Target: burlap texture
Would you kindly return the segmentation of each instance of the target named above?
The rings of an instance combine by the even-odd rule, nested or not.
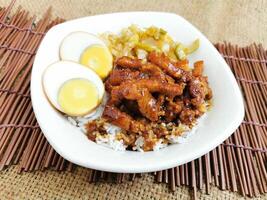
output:
[[[102,0],[96,1],[82,0],[78,1],[58,0],[47,0],[37,1],[21,0],[16,2],[16,6],[20,5],[39,17],[43,14],[48,7],[52,5],[54,15],[69,19],[102,13],[106,13],[122,11],[146,10],[165,11],[177,13],[190,21],[195,25],[213,42],[228,41],[243,46],[254,42],[263,44],[266,49],[267,45],[267,14],[266,10],[267,6],[267,1],[186,1],[177,1],[173,0],[169,1],[157,0],[120,0],[116,1]],[[88,174],[88,170],[80,167],[73,172],[66,172],[60,173],[51,171],[17,174],[16,167],[11,167],[4,171],[0,172],[0,199],[101,199],[190,199],[190,193],[188,187],[179,187],[175,192],[171,192],[167,185],[154,183],[152,176],[148,175],[141,178],[137,178],[134,182],[128,182],[121,184],[101,183],[91,184],[87,182]],[[238,194],[227,191],[221,191],[213,186],[210,195],[199,192],[198,197],[202,199],[238,199],[242,197]],[[0,0],[0,6],[6,6],[11,1]],[[261,197],[261,199],[267,199],[267,195]]]
[[[89,170],[82,168],[77,168],[73,173],[67,172],[61,173],[53,171],[38,172],[30,173],[17,174],[15,166],[3,172],[0,172],[0,200],[11,199],[19,200],[24,199],[32,199],[36,200],[41,199],[86,199],[107,199],[126,200],[130,199],[139,200],[149,200],[164,199],[168,200],[181,199],[181,200],[190,199],[190,190],[186,187],[179,187],[175,192],[171,192],[169,188],[166,184],[162,184],[154,183],[153,177],[150,175],[145,175],[144,177],[135,179],[133,182],[126,182],[121,184],[107,183],[88,183],[87,179]],[[198,193],[198,197],[201,199],[238,199],[243,198],[239,195],[228,191],[221,191],[213,186],[210,195],[206,195],[203,191]],[[262,200],[265,196],[261,196],[263,198],[257,198]]]
[[[197,27],[214,43],[223,41],[227,41],[242,46],[254,43],[261,43],[267,48],[267,11],[267,0],[261,0],[203,0],[199,1],[187,0],[17,0],[16,6],[20,5],[24,8],[40,17],[49,6],[53,6],[53,13],[57,16],[67,19],[71,19],[91,15],[114,12],[127,11],[141,11],[146,10],[171,12],[179,14],[188,20]],[[0,0],[0,5],[6,5],[12,0]]]

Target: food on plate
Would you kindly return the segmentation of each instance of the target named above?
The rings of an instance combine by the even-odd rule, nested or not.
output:
[[[123,143],[126,149],[149,151],[166,146],[170,143],[174,143],[183,133],[192,129],[196,124],[198,119],[207,111],[212,94],[211,90],[208,85],[207,77],[203,76],[202,72],[204,66],[202,61],[195,62],[194,68],[187,71],[183,70],[182,65],[187,65],[187,62],[174,61],[170,60],[164,53],[152,51],[148,54],[146,63],[137,58],[123,57],[116,59],[115,67],[105,83],[106,90],[110,96],[105,106],[101,121],[94,120],[86,124],[88,138],[97,142],[103,138],[109,137],[109,133],[105,127],[109,123],[120,128],[115,138]]]
[[[95,35],[84,32],[73,32],[65,37],[62,42],[60,46],[60,56],[61,60],[66,60],[76,62],[88,67],[92,69],[103,79],[111,72],[113,59],[111,54],[104,42]]]
[[[87,114],[94,110],[101,102],[104,94],[104,86],[102,81],[98,75],[94,71],[79,64],[74,62],[66,61],[58,61],[48,66],[43,75],[42,82],[45,94],[52,105],[58,110],[70,116],[82,116]]]
[[[93,45],[84,50],[84,51],[81,56],[80,61],[80,63],[91,68],[92,69],[103,79],[108,76],[108,75],[112,69],[112,65],[113,59],[111,54],[108,49],[104,46],[98,45]]]
[[[164,29],[153,26],[144,29],[134,25],[129,26],[129,27],[122,29],[119,34],[112,34],[108,32],[100,35],[101,37],[109,48],[111,52],[115,59],[124,56],[136,57],[140,59],[146,59],[148,53],[154,51],[163,52],[170,58],[174,60],[183,60],[187,59],[188,55],[194,53],[198,49],[200,44],[199,39],[194,40],[191,44],[185,45],[180,42],[174,41],[172,37]]]
[[[84,115],[88,113],[96,107],[99,103],[99,99],[97,87],[91,81],[84,79],[77,78],[66,81],[63,85],[62,85],[59,91],[58,96],[58,102],[63,112],[73,116],[82,115]]]
[[[44,73],[43,82],[45,93],[54,107],[65,114],[70,123],[80,128],[87,136],[89,140],[116,150],[128,150],[147,151],[158,150],[171,144],[183,142],[187,136],[195,130],[200,120],[210,108],[212,97],[212,92],[208,82],[208,77],[204,75],[204,60],[199,60],[190,65],[188,56],[196,51],[199,47],[200,43],[198,39],[187,45],[174,41],[166,30],[152,26],[147,28],[142,28],[132,25],[124,29],[119,34],[103,33],[99,37],[85,32],[74,32],[66,36],[63,40],[60,47],[60,61],[51,65]]]

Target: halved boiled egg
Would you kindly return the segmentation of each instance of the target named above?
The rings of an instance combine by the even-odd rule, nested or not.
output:
[[[60,61],[50,65],[44,72],[42,81],[44,90],[47,97],[50,102],[55,108],[64,113],[71,116],[83,116],[89,113],[95,109],[100,103],[103,97],[104,93],[104,86],[102,81],[99,77],[94,71],[79,64],[74,62],[68,61]]]
[[[112,55],[107,47],[104,42],[95,35],[84,32],[73,32],[64,38],[60,46],[60,58],[63,60],[67,60],[76,62],[86,66],[92,69],[103,79],[109,74],[112,69],[113,59]]]

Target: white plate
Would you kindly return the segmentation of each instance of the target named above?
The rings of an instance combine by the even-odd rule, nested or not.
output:
[[[47,139],[54,149],[64,158],[76,164],[86,167],[105,171],[118,172],[147,172],[160,170],[169,168],[183,164],[199,157],[213,149],[231,135],[237,128],[243,119],[244,111],[242,96],[236,81],[229,67],[208,39],[192,25],[180,16],[171,13],[151,12],[129,12],[100,15],[87,17],[66,22],[55,26],[49,30],[41,43],[36,56],[33,67],[31,81],[31,95],[33,107],[36,117],[41,128]],[[74,31],[86,31],[95,34],[102,33],[108,31],[116,32],[132,24],[136,24],[142,27],[147,27],[153,25],[165,29],[176,40],[188,44],[199,37],[201,46],[198,51],[189,58],[191,66],[194,61],[201,59],[205,61],[205,69],[204,73],[208,76],[210,85],[214,93],[212,109],[208,113],[205,119],[194,135],[190,137],[186,143],[173,145],[156,152],[148,152],[144,153],[127,151],[125,152],[118,152],[91,142],[78,128],[72,126],[62,115],[52,108],[46,98],[42,88],[41,79],[43,72],[48,65],[59,60],[59,46],[63,38],[70,33]]]

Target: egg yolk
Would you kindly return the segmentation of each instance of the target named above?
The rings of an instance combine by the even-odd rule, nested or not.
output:
[[[112,56],[108,49],[104,46],[98,45],[91,45],[93,46],[89,46],[82,54],[80,58],[80,64],[82,64],[89,67],[95,71],[102,79],[106,77],[108,75],[112,68]]]
[[[91,82],[85,79],[71,79],[63,84],[60,89],[58,95],[58,102],[63,112],[69,115],[74,116],[80,116],[88,114],[91,111],[97,106],[99,102],[98,91],[95,85]]]

